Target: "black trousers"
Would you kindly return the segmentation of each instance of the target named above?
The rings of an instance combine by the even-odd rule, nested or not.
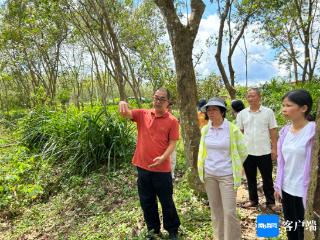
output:
[[[271,204],[275,204],[274,193],[272,174],[273,165],[272,164],[271,154],[267,154],[269,155],[257,156],[249,155],[243,164],[248,184],[249,198],[252,202],[259,203],[258,195],[257,190],[257,167],[261,174],[263,182],[263,189],[266,200],[267,205]]]
[[[159,216],[158,209],[157,196],[161,204],[163,216],[163,223],[164,229],[171,233],[177,232],[180,225],[180,222],[173,199],[173,186],[171,172],[166,173],[160,172],[153,172],[145,170],[141,168],[137,167],[138,175],[138,181],[137,179],[139,197],[141,206],[143,211],[145,221],[147,225],[148,231],[152,230],[156,233],[160,233],[160,221]]]
[[[293,196],[283,191],[282,192],[282,202],[284,218],[288,223],[292,223],[287,227],[287,234],[288,240],[303,240],[304,238],[304,228],[302,222],[303,224],[304,218],[304,209],[302,197]]]

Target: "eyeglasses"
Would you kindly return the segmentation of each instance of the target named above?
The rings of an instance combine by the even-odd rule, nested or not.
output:
[[[163,97],[160,97],[160,98],[156,96],[153,97],[153,98],[155,102],[160,101],[158,102],[163,103],[167,101],[167,99]]]

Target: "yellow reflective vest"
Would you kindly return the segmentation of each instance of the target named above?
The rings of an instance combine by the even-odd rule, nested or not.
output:
[[[248,154],[246,145],[244,140],[244,136],[237,126],[229,121],[229,126],[230,132],[230,150],[232,166],[234,183],[234,188],[236,189],[240,186],[241,182],[243,161],[247,158]],[[209,129],[209,125],[211,124],[211,120],[210,122],[201,129],[201,138],[199,148],[197,166],[198,164],[198,172],[201,182],[204,182],[204,166],[207,155],[207,152],[204,139]]]

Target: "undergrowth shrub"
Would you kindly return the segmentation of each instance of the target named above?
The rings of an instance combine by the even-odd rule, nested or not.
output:
[[[135,147],[134,125],[129,121],[120,118],[117,112],[113,111],[108,111],[101,107],[95,107],[84,111],[80,111],[73,107],[64,112],[63,110],[51,111],[45,108],[36,110],[30,113],[20,124],[22,143],[34,152],[39,154],[45,159],[49,159],[54,162],[64,161],[68,164],[64,172],[69,175],[76,174],[80,174],[84,175],[105,165],[108,171],[114,170],[120,167],[122,163],[127,162],[132,156],[133,151]]]
[[[38,155],[30,156],[29,151],[26,147],[20,147],[15,148],[15,151],[2,152],[0,159],[0,210],[6,208],[10,209],[14,209],[18,206],[25,205],[36,199],[43,193],[42,180],[40,176],[39,172],[45,171],[48,166],[46,162]]]
[[[320,97],[320,80],[315,79],[315,80],[311,82],[307,82],[303,84],[298,82],[298,84],[285,82],[278,79],[273,79],[270,83],[266,84],[262,87],[263,99],[263,105],[269,107],[274,110],[277,120],[279,126],[282,126],[286,124],[286,120],[281,113],[282,103],[282,97],[289,91],[296,89],[304,89],[310,92],[313,99],[313,108],[311,114],[314,118],[316,117],[317,107],[318,102]]]
[[[284,126],[287,122],[283,116],[281,112],[282,104],[282,97],[289,91],[296,89],[304,89],[310,92],[313,99],[313,108],[311,114],[315,119],[317,109],[317,105],[320,98],[320,79],[315,79],[312,81],[303,83],[299,82],[298,84],[294,83],[287,83],[289,82],[282,79],[273,78],[271,81],[259,86],[262,92],[262,105],[270,108],[274,111],[279,127]],[[247,88],[243,86],[237,86],[237,99],[242,99],[247,107],[248,105],[246,100]]]
[[[15,130],[17,126],[17,122],[27,114],[27,111],[25,110],[18,109],[16,110],[12,110],[8,112],[0,112],[0,124],[7,129],[14,130]]]

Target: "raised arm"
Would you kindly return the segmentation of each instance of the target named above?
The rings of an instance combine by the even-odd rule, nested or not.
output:
[[[128,104],[128,103],[124,101],[120,101],[119,104],[119,112],[121,116],[125,118],[132,119],[132,111],[129,109]]]

